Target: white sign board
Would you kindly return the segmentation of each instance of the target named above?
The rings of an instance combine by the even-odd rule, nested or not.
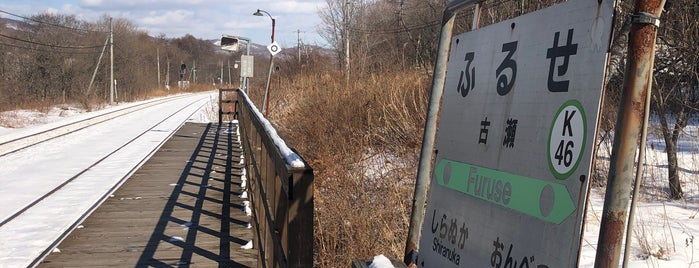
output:
[[[277,42],[276,41],[267,46],[267,47],[269,51],[272,55],[273,56],[280,52],[281,50],[281,48]]]
[[[422,267],[577,267],[583,213],[589,179],[593,140],[595,135],[612,20],[613,1],[572,0],[564,3],[456,36],[452,40],[437,139],[437,151],[421,238],[418,265]]]
[[[242,55],[241,58],[241,63],[240,76],[243,77],[253,77],[254,69],[254,56],[250,55]]]

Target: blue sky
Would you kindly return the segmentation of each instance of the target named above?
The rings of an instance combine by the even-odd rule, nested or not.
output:
[[[115,18],[126,18],[139,28],[146,31],[152,36],[164,35],[174,38],[189,34],[201,39],[219,39],[223,33],[251,38],[254,43],[269,44],[271,35],[271,20],[268,16],[261,17],[252,15],[258,8],[267,11],[276,19],[275,40],[284,47],[296,46],[297,38],[297,30],[301,30],[301,38],[304,43],[325,46],[327,42],[317,34],[320,21],[318,10],[326,5],[324,0],[293,0],[289,1],[269,0],[3,0],[0,4],[0,10],[24,16],[28,16],[46,12],[71,15],[87,21],[95,21],[105,14]],[[0,17],[17,19],[1,12]]]

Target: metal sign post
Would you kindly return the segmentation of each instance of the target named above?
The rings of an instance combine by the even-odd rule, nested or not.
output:
[[[632,18],[633,25],[629,34],[628,49],[629,53],[626,72],[624,78],[623,92],[616,126],[603,213],[602,217],[595,263],[595,268],[618,267],[623,238],[624,234],[629,235],[625,225],[628,215],[628,207],[633,177],[633,168],[644,120],[644,113],[641,108],[648,103],[651,90],[655,49],[655,43],[660,15],[665,4],[665,0],[636,0],[634,9],[635,13]],[[624,268],[628,260],[624,259]]]
[[[436,146],[435,166],[432,170],[431,185],[419,247],[420,251],[417,264],[421,267],[572,267],[577,265],[584,208],[589,178],[593,141],[595,136],[612,21],[614,1],[573,0],[568,2],[452,37]]]

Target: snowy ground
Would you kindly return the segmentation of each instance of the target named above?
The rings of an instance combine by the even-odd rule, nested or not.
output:
[[[636,211],[637,219],[633,234],[630,267],[699,267],[699,245],[695,246],[694,238],[699,232],[699,220],[695,218],[699,213],[699,124],[695,120],[681,136],[681,148],[679,157],[681,161],[682,171],[681,178],[685,192],[686,198],[680,201],[671,201],[667,199],[667,165],[662,138],[656,134],[657,130],[652,127],[648,142],[647,167],[645,171],[641,201]],[[70,140],[57,140],[48,142],[44,150],[36,150],[20,157],[2,159],[2,168],[0,168],[0,201],[3,205],[0,209],[0,220],[11,210],[13,202],[36,194],[52,178],[66,172],[70,162],[80,155],[84,148],[95,148],[120,136],[128,136],[122,125],[100,126],[90,144],[71,148],[67,155],[62,156],[56,147],[65,147],[75,142]],[[46,227],[59,216],[54,215],[52,219],[38,220],[39,225],[30,225],[12,232],[0,232],[0,267],[20,267],[16,261],[21,259],[17,246],[10,245],[10,241],[28,241],[24,245],[45,243],[57,227]],[[12,119],[14,124],[20,128],[0,128],[0,137],[41,128],[51,124],[58,124],[101,111],[88,113],[72,108],[58,108],[51,111],[48,115],[32,111],[15,111],[0,114],[0,119]],[[604,196],[604,188],[592,188],[590,195],[580,261],[580,267],[593,267]],[[210,102],[190,116],[181,119],[181,123],[185,121],[209,122],[217,93],[213,92],[198,96],[197,101]],[[137,116],[133,116],[128,124],[136,127],[148,118],[159,118],[160,113],[151,112]],[[611,147],[607,145],[600,148],[600,158],[607,159]],[[153,144],[158,144],[170,135],[163,135],[150,137]],[[100,169],[108,174],[121,163],[114,161],[113,166]],[[177,128],[174,126],[153,132],[165,134]],[[120,176],[134,166],[129,166],[113,177]],[[54,155],[50,159],[40,155]],[[37,176],[35,181],[31,181],[32,176]]]
[[[667,159],[663,140],[658,128],[659,124],[657,119],[651,118],[647,146],[640,199],[636,209],[635,225],[632,232],[632,246],[630,253],[629,267],[699,267],[699,244],[694,244],[695,236],[699,235],[699,220],[695,218],[699,212],[699,123],[694,119],[681,135],[678,158],[681,169],[680,176],[685,196],[685,200],[673,201],[668,199],[669,194],[667,178]],[[593,267],[604,200],[604,188],[592,188],[589,199],[590,205],[587,212],[580,267]],[[605,143],[599,150],[599,159],[608,159],[611,151],[611,143]],[[604,169],[601,174],[606,176]]]
[[[0,220],[8,219],[13,214],[84,169],[90,168],[73,182],[6,224],[0,226],[0,267],[27,267],[45,249],[97,202],[122,182],[173,133],[185,122],[208,122],[211,106],[217,96],[217,92],[191,94],[184,98],[151,107],[90,127],[78,132],[51,140],[0,158],[2,165],[0,169]],[[74,116],[44,116],[34,112],[21,111],[11,113],[18,123],[31,122],[26,128],[12,129],[3,129],[0,138],[19,132],[30,132],[42,129],[47,125],[71,122],[102,111],[91,113],[78,113]],[[106,159],[95,166],[90,166],[102,157]],[[111,109],[127,106],[133,104],[121,104]],[[125,145],[122,150],[112,153],[115,149]]]

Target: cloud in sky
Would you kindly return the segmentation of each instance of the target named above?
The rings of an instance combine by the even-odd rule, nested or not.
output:
[[[296,30],[301,30],[303,43],[325,45],[325,41],[316,32],[321,21],[317,14],[319,9],[325,6],[325,0],[297,0],[293,1],[255,0],[92,0],[4,0],[0,5],[0,9],[13,13],[27,16],[45,12],[73,15],[82,20],[95,21],[105,14],[112,17],[128,19],[141,29],[153,36],[164,34],[168,37],[179,37],[189,34],[201,39],[217,39],[223,34],[237,35],[251,38],[255,43],[266,44],[270,42],[271,22],[268,17],[260,17],[251,15],[258,9],[266,10],[274,16],[276,21],[275,40],[284,46],[295,46],[297,38]]]
[[[188,6],[192,6],[216,2],[223,2],[221,1],[190,0],[171,0],[167,1],[159,0],[121,0],[117,1],[111,0],[81,0],[80,2],[84,7],[98,9],[96,10],[105,9],[120,9],[143,8],[156,8]]]
[[[183,10],[172,10],[164,12],[150,11],[147,16],[137,20],[146,25],[162,25],[175,24],[179,22],[186,21],[193,19],[194,15],[193,11]]]

